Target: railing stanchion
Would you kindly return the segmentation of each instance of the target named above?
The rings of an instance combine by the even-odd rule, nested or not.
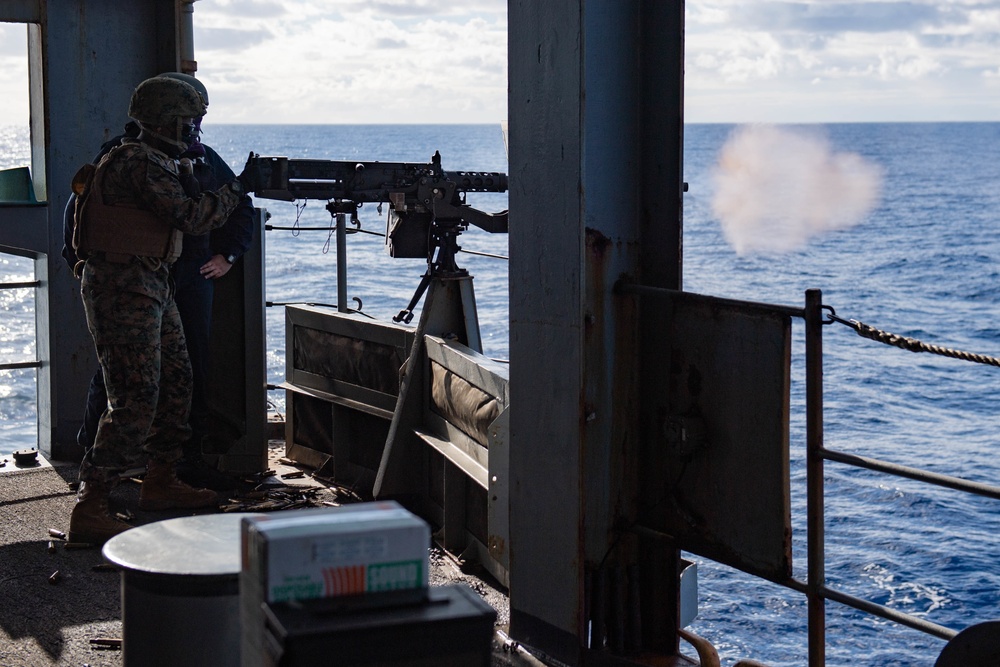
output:
[[[346,257],[347,253],[346,242],[346,215],[343,213],[336,213],[336,246],[337,268],[337,285],[338,297],[337,302],[338,312],[348,312],[347,289],[347,262]]]
[[[823,399],[822,294],[820,290],[813,289],[806,292],[805,322],[806,326],[805,353],[806,370],[807,502],[807,547],[808,647],[810,667],[825,667],[825,599],[823,595],[825,584],[824,488],[823,429]]]

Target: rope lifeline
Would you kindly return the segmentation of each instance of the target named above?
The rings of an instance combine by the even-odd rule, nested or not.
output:
[[[289,230],[293,231],[293,236],[298,236],[300,231],[324,231],[329,233],[332,227],[326,226],[321,227],[303,226],[299,226],[297,220],[295,226],[281,226],[266,224],[264,227],[265,231],[285,231]],[[466,254],[475,255],[494,259],[509,260],[509,257],[497,254],[459,248],[458,252]],[[348,235],[358,233],[385,238],[385,233],[359,228],[351,228],[349,227],[345,230]],[[335,225],[332,229],[336,229]]]
[[[843,324],[853,329],[862,337],[913,352],[927,352],[966,361],[1000,367],[1000,358],[948,348],[923,342],[917,339],[881,330],[856,320],[845,320],[837,316],[833,308],[829,306],[822,306],[828,313],[828,319],[825,324],[836,322]]]

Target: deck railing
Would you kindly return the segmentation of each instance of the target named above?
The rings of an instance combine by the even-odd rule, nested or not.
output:
[[[1000,487],[966,480],[868,457],[831,450],[824,447],[823,388],[823,327],[835,321],[824,314],[831,310],[822,304],[821,290],[808,290],[803,308],[711,297],[713,302],[764,310],[805,320],[806,502],[807,575],[805,581],[793,577],[773,582],[807,596],[808,610],[808,667],[823,667],[826,661],[826,600],[831,601],[948,641],[959,632],[910,614],[854,596],[827,585],[825,563],[825,511],[824,464],[829,461],[1000,500]],[[633,285],[621,286],[621,291],[641,295],[671,299],[683,293],[674,290]]]
[[[6,362],[0,361],[0,371],[29,368],[37,368],[41,366],[41,361],[35,360],[33,361],[11,362]],[[36,281],[18,282],[8,282],[0,283],[0,290],[7,290],[31,288],[34,289],[40,287],[42,281],[34,280]]]

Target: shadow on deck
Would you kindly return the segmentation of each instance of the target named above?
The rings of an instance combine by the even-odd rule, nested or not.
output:
[[[76,496],[70,485],[76,481],[78,466],[73,463],[50,463],[42,460],[33,467],[6,466],[0,470],[0,597],[0,665],[7,667],[42,667],[53,665],[120,667],[123,663],[120,650],[103,648],[93,640],[121,638],[120,573],[108,566],[99,548],[67,548],[65,540],[50,535],[49,529],[66,532]],[[431,549],[430,585],[465,583],[497,610],[499,630],[510,621],[506,593],[484,572],[473,570],[463,572],[456,562],[438,549]],[[337,490],[317,484],[308,474],[296,477],[303,470],[280,462],[284,444],[272,447],[270,464],[276,473],[269,478],[272,487],[310,490],[309,499],[315,504],[329,504],[337,499]],[[111,512],[131,512],[137,525],[196,513],[189,511],[142,512],[138,509],[139,483],[125,481],[117,486],[111,497]],[[542,665],[498,634],[494,641],[493,665]],[[266,511],[257,504],[251,511]],[[271,509],[282,509],[279,503]]]

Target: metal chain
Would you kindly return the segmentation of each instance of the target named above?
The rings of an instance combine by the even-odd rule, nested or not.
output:
[[[928,352],[952,358],[1000,367],[1000,359],[990,356],[962,351],[926,343],[911,337],[907,337],[884,331],[855,320],[845,320],[837,316],[833,308],[828,306],[822,306],[828,313],[828,320],[823,323],[839,322],[853,329],[862,337],[913,352]]]

